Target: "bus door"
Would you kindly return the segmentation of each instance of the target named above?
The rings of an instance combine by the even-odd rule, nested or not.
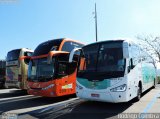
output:
[[[63,54],[63,55],[58,56],[57,69],[57,79],[59,86],[58,90],[59,90],[60,93],[65,94],[70,94],[75,93],[76,82],[76,78],[77,62],[75,61],[71,63],[68,62],[68,54],[66,55]]]

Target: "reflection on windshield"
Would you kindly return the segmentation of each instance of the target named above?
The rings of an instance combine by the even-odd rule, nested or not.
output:
[[[58,49],[60,45],[63,40],[64,39],[56,39],[48,41],[47,41],[43,43],[42,43],[39,45],[38,45],[33,54],[33,56],[37,56],[41,55],[48,54],[49,51],[54,51],[58,50]]]
[[[48,65],[47,60],[47,58],[45,58],[41,59],[31,60],[29,64],[28,75],[28,80],[35,81],[42,81],[42,82],[46,81],[51,80],[54,74],[54,69],[53,60],[50,65],[49,63]]]
[[[18,60],[20,53],[20,49],[16,49],[18,50],[13,50],[9,52],[8,51],[7,58],[6,60],[9,61]]]
[[[97,58],[98,52],[98,45],[94,45],[92,46],[91,46],[87,48],[84,49],[84,55],[86,59],[85,62],[86,60],[86,70],[91,71],[95,71],[96,69]]]
[[[104,75],[100,77],[107,78],[116,77],[120,77],[124,75],[125,67],[125,59],[123,59],[123,55],[122,42],[118,43],[117,42],[114,42],[110,43],[96,44],[84,47],[83,49],[85,60],[85,67],[84,69],[79,71],[78,77],[81,77],[85,75],[85,74],[88,75],[87,77],[92,77],[94,74],[94,80],[96,76],[97,75]],[[89,76],[90,74],[90,72],[92,76]],[[96,72],[95,74],[92,72]]]

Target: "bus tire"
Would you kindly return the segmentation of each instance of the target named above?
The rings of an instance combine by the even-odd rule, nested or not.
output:
[[[154,81],[153,90],[156,86],[156,80],[154,78]]]
[[[142,93],[142,88],[140,84],[141,83],[139,83],[137,91],[137,94],[136,101],[139,101],[141,97]]]

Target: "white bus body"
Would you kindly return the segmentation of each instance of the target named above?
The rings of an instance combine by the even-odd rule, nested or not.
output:
[[[76,92],[77,96],[84,99],[89,100],[108,102],[116,103],[121,102],[127,102],[136,97],[138,101],[139,100],[143,92],[155,85],[156,74],[156,70],[149,55],[141,49],[137,45],[130,41],[124,40],[116,40],[112,41],[107,41],[99,42],[84,46],[82,49],[83,59],[85,60],[84,64],[83,69],[79,69],[76,82],[77,84]],[[72,57],[73,53],[71,53],[70,57]],[[114,60],[111,63],[110,60]]]

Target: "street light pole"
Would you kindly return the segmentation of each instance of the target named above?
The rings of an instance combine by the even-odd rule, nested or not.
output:
[[[95,26],[96,38],[96,43],[98,40],[98,36],[97,23],[97,15],[96,2],[95,5]]]

